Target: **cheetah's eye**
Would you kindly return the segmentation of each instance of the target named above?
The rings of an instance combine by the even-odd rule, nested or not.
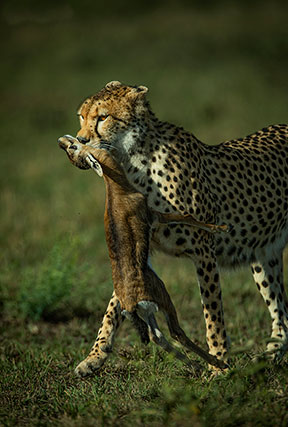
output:
[[[84,119],[83,115],[79,114],[78,115],[78,116],[80,120],[81,123],[82,121],[83,123]]]
[[[108,118],[108,115],[101,115],[98,117],[98,121],[101,121],[99,122],[104,121]]]
[[[98,135],[99,137],[100,135],[100,134],[102,127],[101,129],[101,124],[107,119],[109,115],[99,115],[97,119],[96,126],[95,125],[95,130]]]

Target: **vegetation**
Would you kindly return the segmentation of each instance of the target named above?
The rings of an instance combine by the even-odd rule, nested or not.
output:
[[[288,422],[288,383],[287,356],[279,367],[263,361],[254,364],[251,359],[263,353],[271,325],[268,312],[253,282],[249,269],[223,273],[223,294],[227,328],[232,341],[231,372],[213,379],[206,366],[201,377],[196,377],[185,367],[151,344],[145,348],[127,321],[120,331],[114,352],[102,371],[94,377],[83,380],[75,378],[73,371],[78,362],[86,356],[95,337],[112,290],[111,276],[103,229],[104,184],[93,172],[83,172],[70,165],[63,152],[58,149],[57,138],[66,133],[74,134],[78,126],[75,112],[82,99],[112,80],[149,86],[151,103],[158,117],[183,125],[207,143],[243,136],[269,124],[287,122],[288,50],[287,3],[278,1],[204,2],[140,2],[136,5],[126,1],[90,6],[88,1],[76,2],[3,2],[1,13],[1,127],[2,147],[0,161],[0,326],[0,424],[5,426],[24,425],[55,425],[78,426],[103,425],[240,426],[286,426]],[[204,325],[194,269],[187,260],[168,259],[163,254],[155,254],[153,264],[170,291],[184,329],[189,336],[205,347]],[[285,277],[288,277],[286,252]]]

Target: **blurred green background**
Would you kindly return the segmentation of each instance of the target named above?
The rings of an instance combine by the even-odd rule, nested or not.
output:
[[[91,172],[83,172],[72,166],[57,145],[57,138],[65,133],[74,134],[78,128],[76,109],[85,97],[96,92],[113,79],[129,84],[142,84],[149,87],[149,100],[158,117],[178,124],[191,131],[202,141],[215,144],[224,140],[241,137],[270,124],[288,122],[288,2],[275,0],[207,1],[128,1],[22,1],[1,1],[0,11],[1,75],[0,119],[1,133],[0,180],[0,318],[4,332],[1,350],[12,364],[5,370],[17,386],[17,378],[11,377],[19,349],[31,360],[38,359],[39,343],[63,363],[70,359],[69,372],[88,351],[112,290],[110,271],[103,230],[104,183]],[[270,328],[269,316],[247,270],[224,275],[223,284],[224,304],[229,332],[236,346],[243,345],[252,337],[255,351],[263,351]],[[204,328],[195,276],[189,262],[169,259],[162,255],[156,255],[154,265],[168,286],[186,331],[205,343]],[[127,326],[119,340],[127,345],[136,338]],[[24,351],[34,346],[36,352],[29,358]],[[20,403],[14,420],[22,419]],[[77,416],[79,408],[74,409],[68,417]],[[60,322],[51,329],[49,322]],[[60,349],[62,342],[66,350]]]
[[[76,109],[85,97],[98,91],[109,80],[118,80],[130,84],[144,84],[150,88],[149,98],[156,114],[162,119],[171,121],[193,131],[201,140],[213,144],[228,139],[246,135],[269,124],[287,122],[288,112],[288,48],[287,1],[154,1],[132,2],[127,0],[103,2],[95,1],[12,1],[1,2],[1,92],[0,107],[2,146],[1,161],[1,252],[10,260],[16,262],[25,251],[25,262],[42,254],[47,242],[51,243],[57,234],[87,230],[95,223],[96,187],[102,192],[102,182],[70,166],[64,155],[57,147],[57,138],[66,133],[74,134],[78,128]]]

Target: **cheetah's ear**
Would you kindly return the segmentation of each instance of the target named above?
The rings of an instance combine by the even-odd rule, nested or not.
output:
[[[109,90],[122,85],[121,82],[117,81],[112,81],[108,83],[105,86],[105,88]]]
[[[144,95],[148,92],[148,88],[146,86],[140,85],[140,86],[133,88],[133,92],[138,95]]]
[[[146,94],[148,92],[148,88],[145,86],[141,85],[137,87],[136,91],[139,93]]]
[[[148,91],[148,88],[144,86],[140,85],[142,86],[139,86],[131,87],[131,89],[129,93],[129,96],[133,99],[137,100],[138,99],[143,99]]]

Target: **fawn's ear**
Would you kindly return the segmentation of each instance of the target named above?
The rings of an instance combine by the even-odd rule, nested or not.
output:
[[[92,154],[88,154],[87,158],[86,156],[86,161],[93,171],[95,172],[101,177],[103,176],[103,172],[101,164],[98,161]]]

